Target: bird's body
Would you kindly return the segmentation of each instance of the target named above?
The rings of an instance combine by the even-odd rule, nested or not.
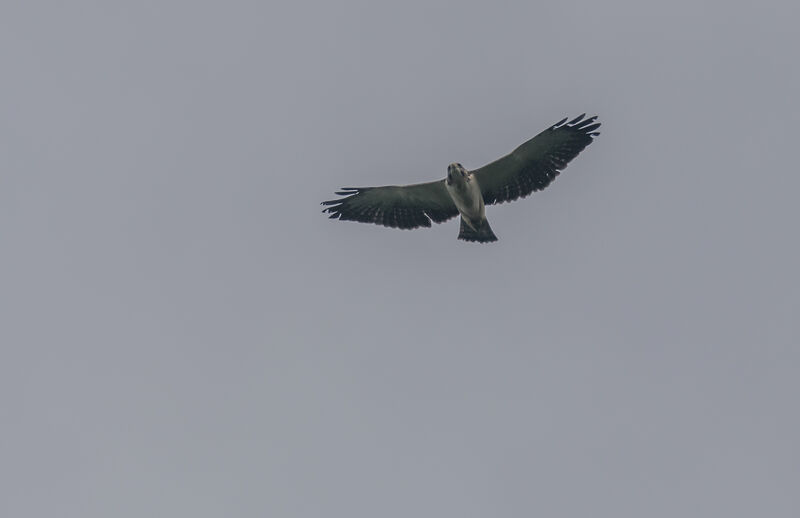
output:
[[[600,125],[593,117],[586,119],[582,115],[568,122],[564,119],[518,147],[510,154],[474,171],[468,171],[459,163],[449,164],[447,177],[443,180],[413,185],[358,188],[345,188],[338,192],[343,198],[322,202],[331,218],[359,221],[406,229],[431,226],[431,221],[439,223],[458,215],[462,216],[458,239],[469,241],[488,242],[497,240],[486,218],[484,205],[512,201],[548,186],[559,172],[599,134],[595,131]]]
[[[485,215],[485,207],[482,193],[477,180],[473,174],[469,172],[459,163],[454,163],[448,166],[448,173],[445,184],[448,193],[453,201],[461,216],[461,230],[458,238],[470,241],[488,242],[497,240],[489,225]]]
[[[445,182],[446,188],[454,203],[462,215],[472,219],[477,219],[482,218],[485,214],[485,208],[480,189],[473,175],[457,163],[453,163],[448,168],[448,174]]]

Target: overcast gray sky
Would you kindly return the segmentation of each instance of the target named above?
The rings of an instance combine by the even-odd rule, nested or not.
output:
[[[797,2],[443,2],[109,1],[6,2],[0,8],[0,494],[0,516],[17,517],[267,516],[276,518],[361,517],[800,517],[800,273],[797,143],[800,79]],[[603,133],[549,188],[524,200],[486,209],[499,243],[481,246],[457,241],[457,221],[410,232],[326,219],[318,205],[340,187],[417,182],[442,178],[453,160],[473,169],[495,159],[562,117],[598,113]]]

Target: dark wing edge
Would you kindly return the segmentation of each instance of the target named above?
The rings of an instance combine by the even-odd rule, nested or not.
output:
[[[600,134],[596,130],[602,125],[596,121],[597,116],[587,117],[583,114],[567,122],[566,118],[553,125],[517,148],[510,154],[474,171],[483,194],[485,204],[492,204],[508,202],[525,197],[548,186],[569,163]]]
[[[342,198],[321,202],[327,207],[321,212],[330,214],[329,218],[334,219],[372,223],[394,228],[411,229],[422,227],[431,227],[431,221],[441,223],[459,214],[458,210],[446,190],[444,180],[433,182],[403,186],[364,187],[360,188],[345,187],[335,193]]]

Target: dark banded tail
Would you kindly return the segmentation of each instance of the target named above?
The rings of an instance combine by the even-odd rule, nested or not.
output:
[[[464,217],[461,216],[460,231],[458,238],[459,239],[471,242],[479,242],[484,243],[497,241],[498,239],[493,232],[489,224],[488,220],[484,218],[478,225],[476,225],[477,230],[475,230],[465,222]]]

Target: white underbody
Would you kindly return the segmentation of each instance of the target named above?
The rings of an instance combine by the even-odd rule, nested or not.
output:
[[[476,180],[473,175],[469,174],[465,177],[458,175],[454,175],[450,182],[445,182],[446,188],[455,205],[467,224],[474,229],[485,219],[485,208],[482,194]]]

